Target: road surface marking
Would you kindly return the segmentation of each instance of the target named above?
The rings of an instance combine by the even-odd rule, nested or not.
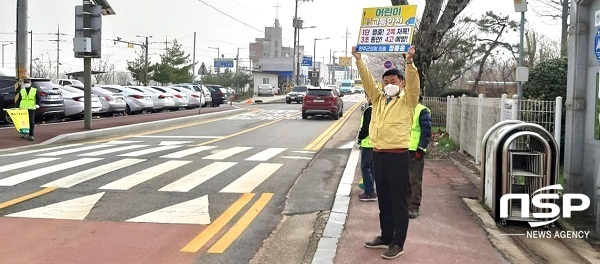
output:
[[[83,171],[61,178],[41,186],[42,187],[47,187],[68,188],[81,183],[109,173],[141,162],[145,161],[145,159],[123,159],[114,162],[102,165]]]
[[[137,136],[134,138],[169,138],[188,139],[213,139],[222,138],[222,136]]]
[[[226,139],[228,139],[242,134],[247,133],[260,128],[276,123],[285,120],[290,116],[281,118],[264,124],[241,131],[225,136],[221,138],[215,139],[205,142],[198,144],[198,146],[207,145]],[[292,116],[299,114],[298,112],[297,114],[291,115]]]
[[[158,145],[183,145],[188,143],[192,143],[195,141],[160,141],[162,142]]]
[[[0,186],[13,186],[20,183],[43,176],[49,174],[60,171],[65,170],[97,161],[102,160],[102,158],[83,158],[51,166],[38,169],[31,171],[25,172],[9,177],[0,180]]]
[[[245,193],[234,203],[224,212],[211,224],[185,246],[180,250],[183,252],[190,252],[195,253],[201,248],[221,230],[245,205],[249,203],[251,199],[256,195],[252,193]]]
[[[262,151],[246,159],[248,161],[266,161],[286,150],[288,148],[269,148],[267,149]]]
[[[22,202],[25,201],[29,200],[56,190],[58,188],[54,188],[52,187],[50,188],[46,188],[36,192],[26,195],[17,198],[1,203],[0,204],[0,209],[2,209]]]
[[[311,160],[312,158],[313,157],[309,157],[295,156],[283,156],[280,158],[291,159],[297,159],[295,160],[300,159]]]
[[[226,149],[213,154],[202,158],[202,159],[221,160],[225,159],[245,151],[253,148],[251,147],[234,147],[232,148]]]
[[[182,192],[186,192],[194,188],[222,172],[232,167],[238,163],[236,162],[215,162],[194,172],[174,182],[163,187],[158,191]]]
[[[267,163],[261,163],[231,183],[220,191],[222,193],[250,193],[265,180],[278,170],[283,164]]]
[[[348,120],[351,115],[361,104],[355,104],[345,113],[343,117],[335,122],[320,135],[312,142],[303,149],[305,150],[320,150],[327,142],[342,126]]]
[[[355,141],[351,141],[347,143],[337,148],[339,149],[352,149],[355,143]]]
[[[218,147],[216,146],[198,146],[200,147],[196,147],[188,149],[187,149],[169,154],[161,156],[160,158],[172,158],[174,159],[181,158],[194,154],[207,150],[208,150]]]
[[[104,192],[96,194],[73,199],[36,208],[7,215],[6,217],[37,218],[52,219],[84,220],[94,206],[101,198],[104,194]]]
[[[234,224],[232,228],[207,251],[209,253],[223,253],[233,242],[250,224],[272,198],[274,194],[272,193],[263,193],[261,196],[247,212]]]
[[[127,146],[112,148],[104,150],[97,151],[89,153],[80,154],[79,156],[99,156],[112,153],[119,152],[121,151],[135,149],[150,146],[148,145],[130,145],[128,146]]]
[[[83,145],[78,143],[79,144],[71,144],[53,147],[48,148],[38,149],[27,151],[17,152],[15,153],[2,155],[2,157],[9,156],[16,156],[29,154],[36,153],[53,150],[67,148]]]
[[[209,207],[209,200],[207,195],[202,196],[202,197],[180,203],[145,214],[128,220],[127,222],[158,223],[175,224],[193,224],[206,225],[210,224]]]
[[[290,151],[296,153],[309,154],[313,154],[317,152],[312,151]]]
[[[146,181],[150,180],[163,174],[170,171],[185,165],[191,163],[191,161],[183,161],[171,160],[146,169],[107,184],[98,189],[123,190],[127,190],[133,187]]]
[[[36,155],[39,156],[58,156],[68,154],[85,151],[96,149],[105,148],[114,146],[115,145],[105,144],[100,144],[98,145],[90,145],[82,147],[76,148],[72,148],[65,150],[40,154]]]
[[[0,173],[17,169],[21,169],[25,167],[35,165],[52,161],[59,159],[60,158],[35,158],[37,159],[27,160],[11,164],[0,166]]]
[[[133,152],[119,155],[117,156],[124,157],[136,157],[162,151],[173,149],[181,147],[181,146],[176,145],[173,145],[169,146],[162,146]]]
[[[117,140],[113,141],[107,142],[107,144],[130,144],[144,142],[142,141],[124,141]]]

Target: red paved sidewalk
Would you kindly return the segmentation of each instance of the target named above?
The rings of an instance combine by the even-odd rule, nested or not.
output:
[[[35,129],[35,141],[22,140],[14,127],[4,127],[0,128],[0,149],[10,148],[28,145],[38,144],[52,138],[63,134],[88,131],[84,129],[84,121],[60,122],[43,124],[36,124]],[[92,126],[93,130],[105,128],[115,127],[141,123],[175,118],[189,116],[198,115],[198,109],[191,109],[191,110],[157,113],[132,115],[128,116],[108,117],[92,120]],[[217,112],[228,110],[236,109],[235,107],[223,105],[219,107],[205,108],[200,109],[202,114]]]
[[[420,216],[416,219],[410,221],[404,254],[391,262],[396,263],[484,263],[488,264],[504,262],[501,256],[494,248],[488,240],[484,231],[461,199],[465,197],[477,197],[477,188],[464,177],[462,172],[451,161],[427,160],[425,166],[423,184],[423,197]],[[355,176],[346,226],[339,241],[336,255],[335,263],[391,263],[380,256],[384,249],[368,249],[363,246],[364,241],[368,241],[380,234],[378,215],[378,202],[362,202],[357,199],[357,195],[363,192],[358,187],[358,183],[361,177],[360,170],[357,169]]]

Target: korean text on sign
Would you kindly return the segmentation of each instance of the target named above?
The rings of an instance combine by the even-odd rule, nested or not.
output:
[[[411,44],[414,31],[416,11],[416,5],[407,5],[403,6],[399,6],[375,8],[364,8],[357,48],[358,52],[407,52]]]

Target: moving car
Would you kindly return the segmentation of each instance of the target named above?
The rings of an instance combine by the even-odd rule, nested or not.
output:
[[[310,86],[294,86],[291,91],[291,92],[286,95],[286,102],[287,104],[291,104],[291,102],[301,103],[303,100],[303,98],[306,94]]]
[[[59,86],[58,89],[61,93],[64,101],[65,108],[64,113],[65,117],[72,117],[79,118],[83,117],[84,111],[84,92],[76,88],[67,86]],[[92,93],[91,100],[92,114],[99,114],[102,109],[102,105],[98,96]]]
[[[355,93],[355,89],[354,82],[351,80],[342,80],[340,87],[340,91],[344,94],[351,94]]]
[[[151,98],[150,94],[146,93],[130,88],[125,87],[118,85],[101,85],[97,86],[111,92],[116,93],[120,93],[124,96],[126,104],[126,108],[125,113],[127,114],[138,113],[144,111],[152,110],[153,106],[153,102]]]
[[[258,96],[265,95],[270,96],[274,96],[274,89],[272,85],[268,84],[261,84],[258,86],[258,90],[257,94]]]
[[[344,107],[342,98],[343,94],[339,94],[337,90],[328,87],[326,88],[314,87],[316,88],[309,88],[307,94],[303,97],[302,112],[302,118],[306,120],[309,116],[318,115],[326,115],[331,116],[335,120],[336,120],[343,116],[343,111]]]

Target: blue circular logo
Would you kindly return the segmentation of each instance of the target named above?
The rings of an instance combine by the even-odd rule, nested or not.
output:
[[[384,66],[386,69],[390,69],[393,65],[391,61],[386,61],[384,62]]]

